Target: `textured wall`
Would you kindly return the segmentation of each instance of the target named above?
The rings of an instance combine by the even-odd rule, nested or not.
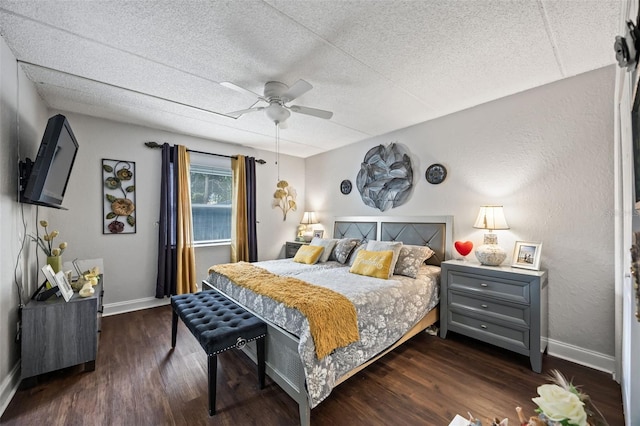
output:
[[[542,267],[549,270],[550,339],[612,357],[614,353],[613,200],[613,114],[614,68],[608,67],[528,91],[307,159],[306,176],[307,205],[319,212],[325,227],[329,227],[333,217],[343,215],[379,215],[379,211],[364,205],[355,186],[355,179],[365,154],[372,146],[394,142],[406,145],[412,153],[415,176],[414,191],[408,202],[382,214],[408,216],[454,214],[454,240],[472,240],[477,245],[482,244],[483,232],[471,228],[481,204],[502,204],[511,230],[498,232],[500,245],[510,254],[505,263],[509,263],[516,240],[543,242]],[[441,185],[431,185],[424,178],[425,169],[432,163],[442,163],[448,168],[448,176]],[[339,185],[344,178],[354,182],[354,190],[347,196],[340,194]]]
[[[32,252],[26,251],[19,257],[21,243],[25,233],[23,229],[23,217],[29,233],[33,231],[33,215],[34,209],[30,206],[22,206],[17,203],[18,191],[18,157],[34,157],[47,120],[46,107],[36,92],[34,86],[25,76],[3,39],[0,38],[0,231],[1,238],[0,277],[0,411],[1,414],[14,387],[18,384],[19,377],[12,375],[19,359],[19,344],[15,342],[19,300],[16,281],[23,286],[23,304],[36,287],[35,272],[35,260]]]

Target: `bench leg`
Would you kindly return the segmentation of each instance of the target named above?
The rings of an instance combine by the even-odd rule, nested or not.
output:
[[[259,388],[263,389],[265,385],[265,344],[266,338],[262,337],[256,341],[257,353],[257,360],[259,384]]]
[[[172,348],[175,348],[176,344],[176,340],[178,323],[178,315],[174,309],[172,312]]]
[[[212,416],[216,414],[215,403],[216,405],[216,389],[217,367],[217,356],[209,354],[208,357],[208,387],[209,409],[209,415]]]

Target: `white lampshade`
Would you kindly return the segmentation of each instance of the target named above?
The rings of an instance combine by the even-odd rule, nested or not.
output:
[[[505,230],[509,228],[504,215],[503,206],[481,206],[475,223],[473,226],[474,228],[494,230]]]
[[[317,224],[319,223],[317,219],[316,214],[315,212],[304,212],[304,214],[301,222],[299,223],[308,225]]]
[[[482,265],[496,266],[500,265],[506,258],[506,254],[505,250],[498,246],[497,235],[492,233],[493,230],[505,230],[509,228],[504,215],[503,206],[481,206],[477,219],[473,226],[475,228],[486,229],[490,232],[484,235],[484,243],[476,248],[475,253],[476,257]]]

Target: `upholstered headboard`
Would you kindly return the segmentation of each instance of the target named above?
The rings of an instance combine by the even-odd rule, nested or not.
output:
[[[346,238],[357,238],[364,242],[377,239],[377,222],[373,221],[362,222],[352,221],[340,221],[336,220],[334,223],[334,227],[333,238],[341,239]]]
[[[333,238],[358,238],[363,241],[373,240],[388,241],[401,241],[405,244],[429,246],[435,253],[426,263],[439,266],[442,261],[451,258],[453,216],[428,216],[426,217],[336,217],[334,223]]]

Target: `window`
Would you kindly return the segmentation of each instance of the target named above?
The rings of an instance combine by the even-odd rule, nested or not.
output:
[[[194,242],[198,244],[229,242],[231,238],[231,214],[232,180],[230,159],[195,153],[191,153],[190,173],[191,185],[192,218],[193,222]]]

